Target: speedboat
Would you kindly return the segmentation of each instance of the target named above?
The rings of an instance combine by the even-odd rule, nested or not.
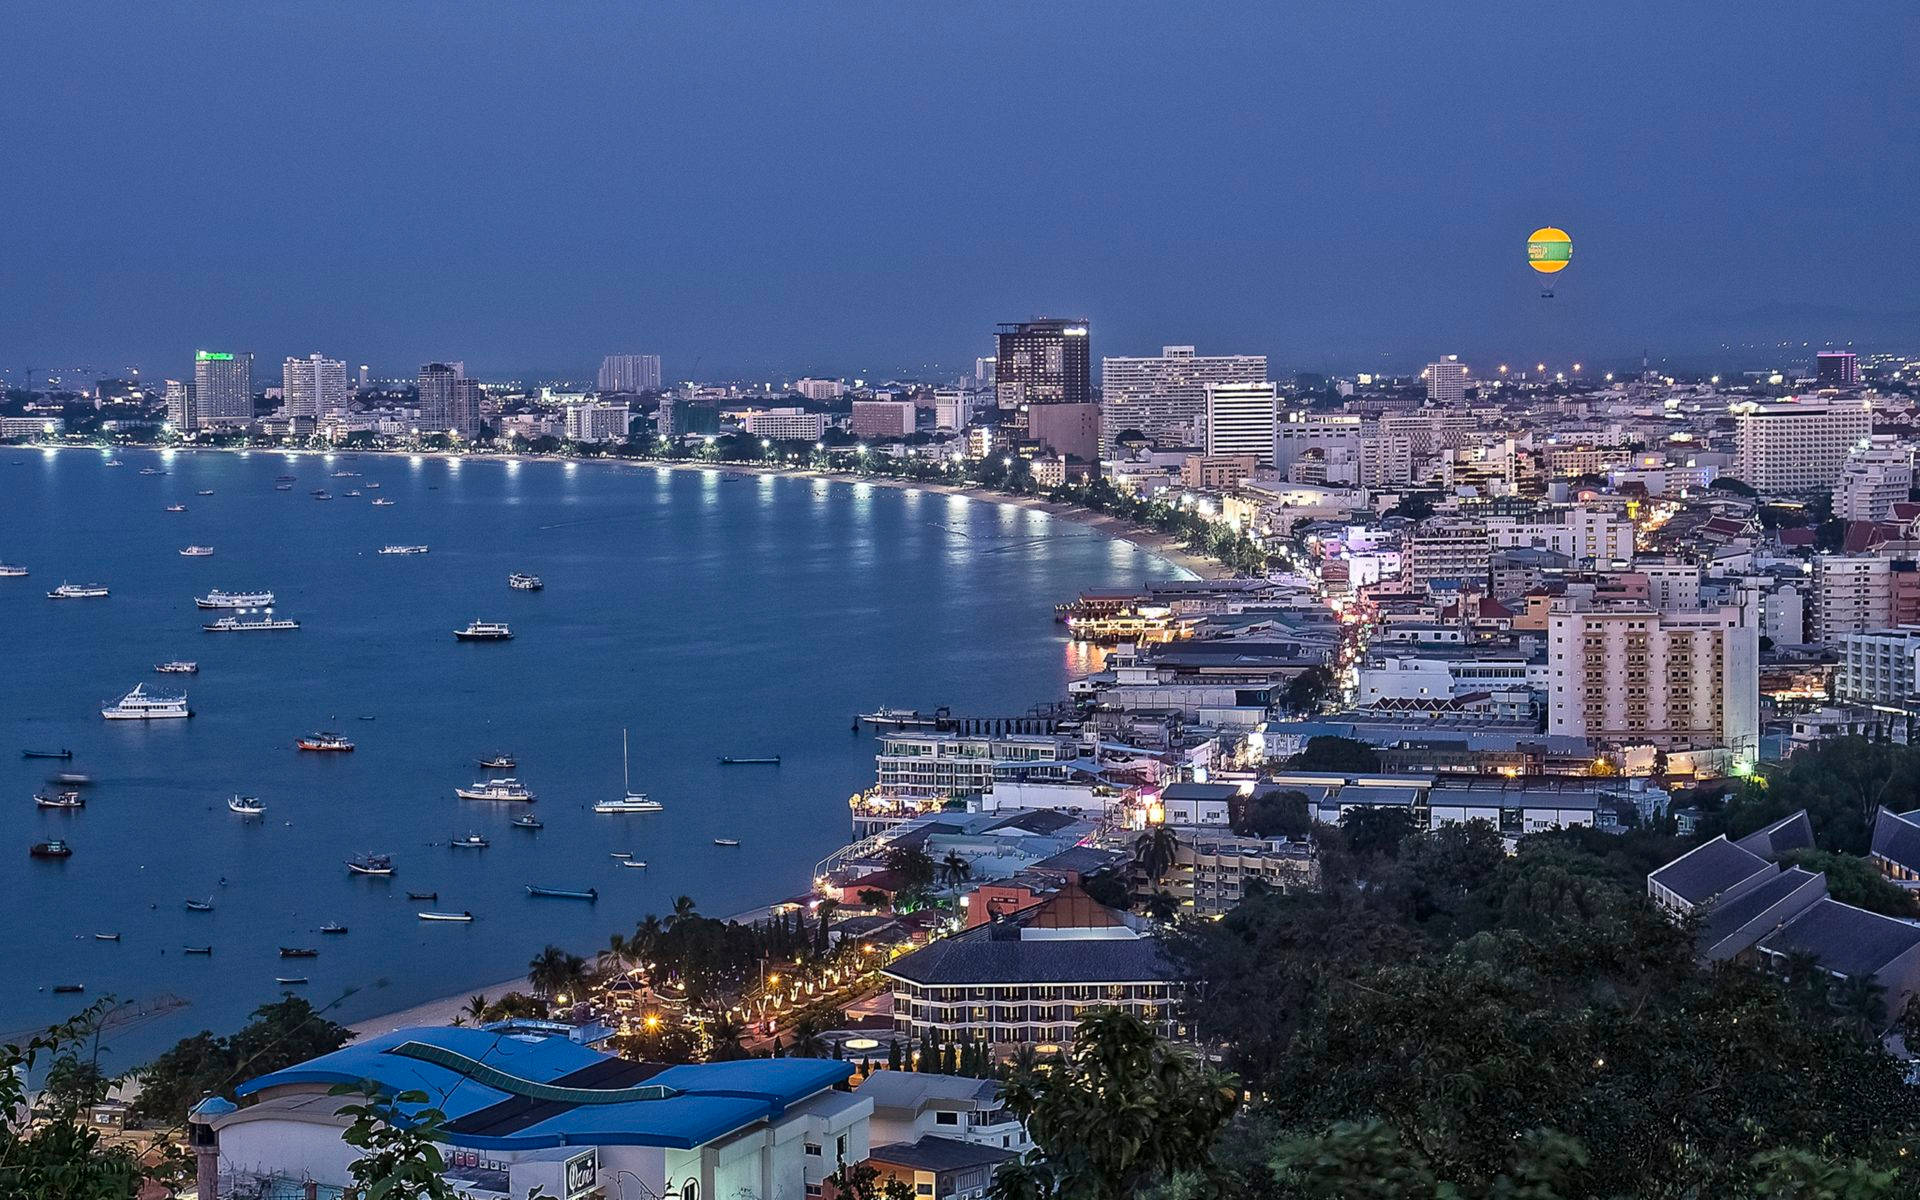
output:
[[[265,804],[256,797],[248,796],[243,796],[236,794],[227,801],[227,806],[231,812],[245,816],[257,816],[263,814],[265,810]]]
[[[430,547],[426,545],[396,545],[383,546],[379,552],[383,555],[414,555],[425,554],[429,552]]]
[[[205,489],[196,491],[196,495],[202,497],[211,496],[215,494],[212,489]]]
[[[390,507],[395,505],[395,501],[383,497],[374,499],[371,506],[382,507]],[[372,487],[378,485],[368,485]]]
[[[491,844],[485,837],[476,833],[471,833],[462,837],[451,839],[449,844],[451,848],[485,849]]]
[[[724,847],[737,847],[741,844],[738,839],[726,838],[715,838],[711,840],[715,846]]]
[[[649,865],[645,860],[632,859],[622,860],[621,866],[629,868],[644,869]]]
[[[462,629],[452,631],[458,641],[500,641],[511,640],[513,635],[509,626],[503,622],[486,621],[475,619]]]
[[[349,932],[348,926],[338,923],[330,922],[321,926],[319,932],[326,935],[342,935]]]
[[[184,902],[185,910],[193,912],[212,912],[214,907],[211,897],[204,901],[189,899]]]
[[[526,891],[530,896],[542,898],[555,898],[585,900],[589,902],[597,902],[597,889],[591,888],[582,890],[557,888],[534,885],[526,885]]]
[[[721,756],[718,764],[725,766],[752,765],[766,765],[779,766],[782,758],[778,755],[769,756]]]
[[[317,948],[305,947],[291,947],[281,946],[278,954],[282,958],[316,958],[319,952]]]
[[[531,814],[526,814],[509,821],[512,826],[518,828],[537,831],[543,828],[543,823]]]
[[[469,787],[455,789],[457,798],[466,800],[519,802],[532,802],[536,797],[515,779],[510,776],[475,783]]]
[[[350,873],[361,875],[386,877],[391,876],[394,872],[391,856],[383,854],[370,854],[346,861],[346,865]]]
[[[97,941],[118,942],[121,940],[121,933],[117,932],[96,932],[93,936]]]
[[[182,953],[188,955],[211,955],[213,950],[212,945],[206,946],[183,946]]]
[[[183,513],[188,510],[184,504],[167,505],[165,511],[172,513]]]
[[[437,900],[437,892],[410,892],[407,893],[407,899],[414,901],[425,901]]]
[[[308,977],[275,977],[275,981],[277,985],[286,986],[304,985],[308,983]]]

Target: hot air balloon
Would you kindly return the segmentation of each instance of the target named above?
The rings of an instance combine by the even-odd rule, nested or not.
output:
[[[1563,230],[1550,226],[1538,229],[1531,234],[1527,243],[1527,261],[1532,268],[1543,277],[1551,276],[1563,270],[1569,265],[1572,255],[1571,237]],[[1554,297],[1553,287],[1543,285],[1541,296],[1549,299]]]

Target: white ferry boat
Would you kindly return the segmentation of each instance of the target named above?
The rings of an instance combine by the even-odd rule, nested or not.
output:
[[[504,777],[475,783],[467,788],[456,788],[456,797],[465,800],[519,802],[532,802],[536,797],[514,778]]]
[[[144,691],[144,685],[138,685],[118,701],[103,705],[101,715],[107,720],[146,720],[184,718],[192,716],[185,695],[173,696],[150,695]]]
[[[255,617],[226,616],[202,625],[204,632],[236,632],[287,631],[300,629],[300,623],[296,620],[285,618],[276,618],[268,610]]]
[[[154,665],[154,669],[156,673],[171,674],[197,674],[198,666],[196,661],[180,660],[174,660]]]
[[[544,585],[539,576],[525,573],[514,573],[509,576],[509,587],[514,590],[529,591],[538,591],[543,589]]]
[[[179,550],[180,556],[193,557],[202,557],[214,555],[214,546],[190,545]]]
[[[426,545],[386,545],[378,552],[383,555],[408,555],[425,554],[429,552],[430,547]]]
[[[229,593],[216,589],[201,597],[196,597],[195,602],[198,608],[208,610],[250,608],[272,606],[275,601],[275,594],[270,591],[254,593]]]
[[[500,641],[511,640],[513,635],[509,626],[505,623],[474,619],[465,628],[452,631],[455,638],[461,641]]]
[[[28,567],[14,564],[0,563],[0,577],[26,577],[29,573]]]
[[[105,585],[91,584],[76,585],[64,583],[47,594],[50,599],[102,598],[109,596],[109,590]]]

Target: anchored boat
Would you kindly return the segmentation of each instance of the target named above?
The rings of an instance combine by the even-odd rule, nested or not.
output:
[[[103,718],[110,720],[136,720],[181,719],[191,717],[186,695],[172,696],[151,695],[146,693],[143,685],[138,685],[118,701],[105,704],[100,711]]]
[[[323,752],[352,752],[356,745],[339,733],[322,731],[299,738],[296,742],[297,749],[304,751]]]
[[[509,626],[503,622],[486,621],[475,619],[462,629],[452,631],[457,641],[500,641],[511,640],[513,635]]]
[[[533,885],[527,885],[526,890],[529,895],[535,897],[584,900],[590,902],[597,902],[597,889],[590,888],[584,890],[556,888]]]
[[[458,913],[427,911],[422,911],[416,914],[420,920],[435,922],[470,922],[474,920],[473,914],[469,911],[463,911]]]
[[[469,787],[455,789],[457,798],[467,800],[518,802],[532,802],[536,797],[513,777],[503,777],[475,783]]]

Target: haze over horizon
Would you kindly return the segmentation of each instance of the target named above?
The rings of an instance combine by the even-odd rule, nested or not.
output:
[[[35,1],[13,9],[0,119],[12,180],[0,240],[0,367],[98,361],[183,373],[196,346],[254,350],[266,362],[319,349],[392,374],[433,358],[463,358],[480,369],[589,370],[605,352],[661,353],[670,377],[959,371],[990,349],[993,324],[1045,312],[1090,316],[1098,355],[1152,353],[1163,343],[1268,355],[1278,369],[1401,369],[1448,350],[1476,357],[1707,355],[1783,338],[1888,345],[1920,329],[1920,285],[1900,253],[1920,215],[1920,13],[1903,3],[1616,5],[1585,12],[1491,3],[1468,12],[1402,5],[930,7],[734,5],[644,9],[418,3],[324,7],[60,5]],[[1569,230],[1577,251],[1556,299],[1544,303],[1522,257],[1527,232],[1546,223]]]

